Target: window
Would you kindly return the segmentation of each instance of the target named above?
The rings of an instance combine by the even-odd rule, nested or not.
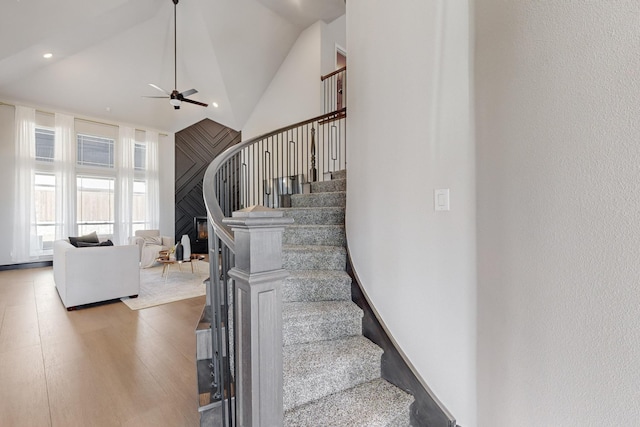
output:
[[[55,203],[55,186],[56,180],[54,175],[36,172],[34,177],[35,185],[35,213],[37,242],[33,242],[36,250],[51,252],[55,238],[55,216],[56,212]]]
[[[34,121],[32,109],[16,108],[16,121],[24,131],[16,136],[16,158],[26,159],[24,168],[19,167],[17,182],[29,188],[20,189],[25,203],[16,204],[16,212],[21,220],[16,222],[12,258],[18,262],[51,255],[55,239],[73,235],[83,235],[94,231],[103,236],[112,236],[122,244],[134,231],[149,228],[150,222],[157,224],[157,132],[141,135],[131,127],[122,128],[85,123],[63,114],[39,114]],[[131,154],[120,160],[119,144]],[[152,165],[153,174],[146,169]],[[151,152],[154,158],[147,158]]]
[[[115,179],[90,176],[77,176],[77,214],[78,234],[83,235],[95,231],[99,234],[106,235],[112,235],[114,232],[114,219],[115,215],[114,200]]]
[[[35,133],[36,153],[36,160],[38,161],[53,162],[54,158],[54,137],[55,133],[54,130],[43,128],[36,127]]]
[[[115,142],[113,139],[95,136],[81,134],[77,134],[77,164],[83,166],[88,166],[114,169],[114,148]]]
[[[134,160],[134,169],[137,171],[144,171],[146,168],[146,145],[141,143],[135,143]]]

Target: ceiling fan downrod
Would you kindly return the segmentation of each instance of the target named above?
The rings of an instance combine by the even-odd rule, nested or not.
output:
[[[158,86],[150,83],[149,85],[168,96],[157,97],[151,96],[151,98],[169,98],[169,102],[176,110],[180,108],[181,103],[185,102],[205,107],[208,107],[208,104],[186,98],[186,97],[199,92],[195,89],[191,89],[181,92],[177,91],[177,5],[180,0],[172,0],[174,7],[174,89],[170,92],[166,91]]]
[[[177,91],[177,5],[179,1],[180,0],[172,0],[174,4],[174,87]]]

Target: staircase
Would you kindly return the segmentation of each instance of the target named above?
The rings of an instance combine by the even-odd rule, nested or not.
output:
[[[414,397],[381,378],[381,358],[383,350],[362,336],[362,311],[351,299],[351,277],[345,272],[346,260],[344,214],[346,198],[346,171],[333,173],[332,180],[311,183],[311,194],[291,195],[291,208],[282,208],[284,215],[295,220],[294,225],[287,227],[283,237],[283,266],[290,274],[283,284],[283,303],[284,426],[410,426],[410,410]]]
[[[346,168],[346,68],[322,77],[325,96],[325,114],[286,126],[237,144],[214,159],[204,176],[203,187],[209,229],[210,279],[207,283],[207,303],[197,330],[197,372],[201,426],[333,426],[415,426],[455,427],[456,421],[416,372],[377,314],[347,260],[345,231],[346,171],[333,173],[330,180],[326,172]],[[345,271],[348,266],[355,280]]]

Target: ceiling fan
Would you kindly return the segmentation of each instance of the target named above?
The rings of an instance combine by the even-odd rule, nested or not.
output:
[[[207,107],[208,104],[193,100],[186,97],[198,92],[196,89],[190,89],[182,92],[178,92],[177,87],[177,26],[176,11],[179,0],[172,0],[174,7],[174,89],[170,92],[167,91],[154,84],[149,83],[149,85],[165,94],[167,96],[144,96],[148,98],[168,98],[170,103],[176,110],[180,108],[182,102],[185,102]]]

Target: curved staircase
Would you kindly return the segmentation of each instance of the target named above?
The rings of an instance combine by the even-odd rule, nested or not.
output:
[[[281,208],[285,216],[295,219],[294,225],[287,227],[283,237],[283,267],[291,274],[283,283],[283,322],[284,426],[410,426],[410,406],[414,400],[412,396],[381,378],[381,359],[383,350],[362,336],[362,311],[351,299],[351,278],[346,272],[346,242],[344,226],[344,213],[346,198],[346,171],[332,174],[332,180],[312,183],[310,194],[291,195],[291,208]]]

